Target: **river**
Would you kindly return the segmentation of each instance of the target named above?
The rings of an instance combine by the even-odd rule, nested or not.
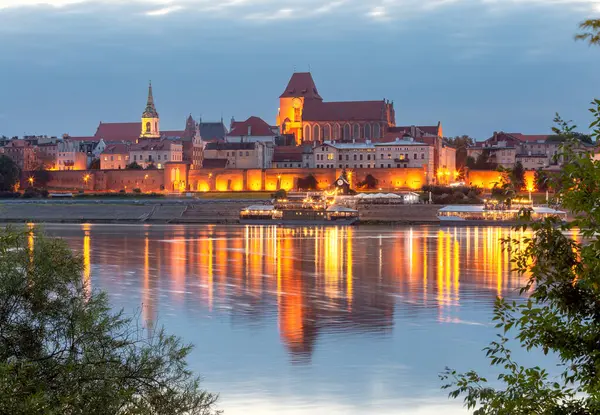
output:
[[[85,275],[93,288],[107,291],[113,305],[131,314],[139,311],[145,324],[151,328],[161,325],[196,346],[189,360],[193,369],[204,377],[203,387],[220,394],[220,407],[226,415],[259,414],[466,414],[461,402],[448,400],[437,376],[447,365],[461,370],[476,369],[490,375],[488,364],[481,350],[496,334],[490,321],[495,297],[516,297],[522,279],[510,271],[508,252],[503,251],[499,239],[507,236],[522,237],[523,233],[495,227],[432,227],[280,228],[267,226],[175,225],[48,225],[42,226],[48,233],[65,238],[71,247],[84,255]]]

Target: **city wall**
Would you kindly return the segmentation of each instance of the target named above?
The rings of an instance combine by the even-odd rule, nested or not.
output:
[[[117,192],[121,190],[130,191],[139,188],[142,192],[179,191],[205,192],[212,191],[275,191],[279,189],[290,190],[297,188],[297,180],[312,175],[316,178],[319,189],[326,189],[331,187],[342,173],[341,169],[208,169],[190,170],[188,165],[181,163],[168,163],[163,170],[100,170],[78,171],[49,171],[49,180],[45,186],[51,189],[98,191],[108,191]],[[385,190],[418,190],[430,181],[424,169],[395,169],[353,169],[346,172],[352,188],[355,188],[369,173],[378,180],[378,188]],[[468,171],[466,180],[466,184],[490,189],[499,180],[499,173],[495,171]],[[21,188],[27,187],[30,174],[25,173],[22,178]],[[526,172],[526,181],[533,183],[533,172]]]

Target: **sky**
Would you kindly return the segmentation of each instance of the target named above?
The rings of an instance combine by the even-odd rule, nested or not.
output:
[[[148,80],[152,80],[155,101],[163,129],[183,129],[188,113],[204,121],[241,120],[255,114],[274,124],[280,95],[293,71],[311,71],[322,97],[327,101],[392,99],[398,125],[433,125],[441,120],[446,136],[467,134],[477,139],[486,139],[496,131],[542,134],[550,131],[555,112],[576,123],[581,131],[588,131],[590,100],[600,96],[600,49],[573,40],[579,22],[590,17],[600,17],[600,0],[136,0],[0,0],[0,135],[93,135],[99,122],[138,121],[145,106]]]

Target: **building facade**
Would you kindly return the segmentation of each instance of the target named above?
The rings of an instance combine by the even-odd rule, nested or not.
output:
[[[374,143],[370,141],[359,143],[350,143],[328,142],[315,146],[313,150],[313,162],[316,168],[335,169],[366,169],[417,168],[423,169],[426,174],[427,182],[431,183],[434,179],[434,146],[419,142],[412,139],[407,138],[385,143]]]
[[[6,144],[3,148],[3,154],[11,158],[22,171],[31,171],[37,169],[40,163],[36,153],[35,147],[25,140],[13,139]]]
[[[271,126],[259,117],[251,116],[246,121],[236,122],[233,118],[231,124],[231,130],[226,137],[226,141],[230,143],[255,142],[261,142],[275,144],[276,137],[278,136],[278,127]]]
[[[130,148],[130,163],[134,162],[144,168],[153,167],[160,169],[164,169],[166,163],[173,162],[183,162],[183,147],[181,142],[164,139],[159,141],[151,140],[143,140],[137,144],[133,144]]]
[[[80,151],[79,142],[65,140],[57,143],[57,157],[56,168],[59,170],[86,170],[88,166],[88,157],[86,153]]]
[[[109,144],[100,155],[100,170],[126,169],[130,162],[130,150],[128,144]]]
[[[368,139],[375,141],[383,137],[389,128],[395,126],[395,114],[393,103],[387,100],[371,101],[325,102],[319,94],[313,79],[311,73],[294,73],[280,98],[279,110],[277,116],[277,124],[281,134],[293,134],[298,145],[304,142],[311,142]]]
[[[218,142],[208,143],[205,148],[205,159],[212,159],[227,160],[226,164],[228,168],[237,169],[253,169],[258,168],[262,169],[271,167],[273,157],[274,147],[271,143],[258,142],[246,142],[236,143]]]

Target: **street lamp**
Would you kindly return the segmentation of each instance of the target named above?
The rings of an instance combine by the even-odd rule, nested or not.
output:
[[[34,180],[35,179],[31,176],[27,179],[31,187],[32,185],[33,187]]]

